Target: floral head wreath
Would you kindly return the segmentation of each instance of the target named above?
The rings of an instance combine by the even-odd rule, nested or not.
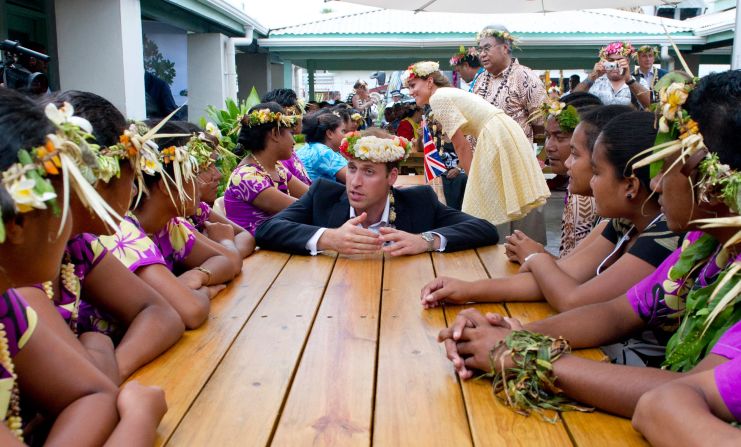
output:
[[[351,120],[355,122],[360,123],[364,122],[364,120],[363,116],[359,113],[356,112],[351,115]]]
[[[224,148],[221,144],[221,133],[217,127],[211,123],[207,123],[205,132],[199,132],[191,137],[187,144],[189,153],[195,158],[199,169],[204,169],[208,167],[219,159],[226,158],[232,158],[236,159],[236,155]],[[217,158],[213,157],[215,151]]]
[[[561,94],[561,91],[559,87],[557,86],[552,86],[548,88],[547,91],[548,94],[555,93]]]
[[[143,193],[147,191],[143,175],[153,175],[161,171],[161,165],[157,146],[152,139],[155,134],[142,123],[133,122],[119,137],[119,144],[103,148],[100,151],[98,175],[100,179],[107,183],[111,178],[120,176],[120,161],[128,160],[133,170],[138,193],[136,203],[138,203]]]
[[[48,177],[61,174],[63,183],[62,217],[60,222],[65,222],[69,211],[69,188],[73,190],[83,204],[93,212],[112,229],[117,228],[117,223],[121,218],[99,195],[92,185],[99,179],[98,174],[101,170],[99,159],[98,146],[90,142],[93,138],[91,125],[87,120],[74,116],[74,107],[66,101],[60,109],[53,103],[48,104],[45,109],[46,117],[56,126],[56,133],[46,135],[46,143],[42,146],[18,152],[18,161],[2,173],[0,184],[9,194],[13,201],[17,213],[24,213],[39,209],[47,209],[47,204],[56,213],[60,212],[56,201],[57,195]],[[5,240],[5,229],[0,215],[0,243]],[[60,235],[63,228],[63,223],[58,231]]]
[[[418,62],[409,66],[401,76],[404,86],[408,88],[408,83],[411,79],[418,78],[425,78],[429,76],[433,73],[439,70],[439,63],[432,61],[424,61],[422,62]]]
[[[476,37],[476,41],[479,42],[485,38],[497,38],[505,41],[511,44],[515,44],[519,42],[517,38],[507,31],[500,30],[493,28],[486,28],[477,33]]]
[[[478,56],[478,52],[476,48],[471,47],[467,49],[461,44],[457,53],[452,56],[449,62],[452,67],[460,65],[464,62],[468,56]]]
[[[599,54],[600,59],[604,60],[611,55],[618,54],[626,58],[632,56],[635,52],[634,48],[629,42],[617,41],[610,44],[600,49]]]
[[[254,110],[243,117],[242,124],[251,127],[272,123],[277,123],[277,126],[292,127],[295,125],[300,116],[293,114],[288,114],[281,112],[273,112],[266,108],[264,109]]]
[[[362,136],[360,132],[350,132],[343,139],[340,146],[340,153],[347,158],[351,158],[378,163],[382,163],[397,162],[406,159],[412,148],[412,143],[405,138],[397,136],[391,139],[372,136]]]
[[[552,117],[557,121],[562,132],[570,133],[574,131],[580,120],[578,112],[575,107],[556,100],[546,100],[529,118],[528,123],[542,119],[546,120]]]
[[[651,52],[654,56],[656,60],[659,60],[660,54],[660,52],[658,48],[654,46],[648,45],[643,45],[636,50],[633,56],[637,58],[638,54],[643,54]]]
[[[305,114],[305,102],[302,98],[298,98],[295,105],[288,106],[284,107],[285,113],[288,115],[294,115],[300,117]]]

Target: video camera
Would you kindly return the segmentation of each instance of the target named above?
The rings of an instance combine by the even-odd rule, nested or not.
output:
[[[48,62],[50,58],[46,55],[21,46],[18,41],[5,40],[0,43],[0,52],[2,50],[3,60],[0,64],[0,78],[5,87],[15,89],[24,90],[28,90],[36,94],[40,94],[47,91],[49,84],[46,74],[39,72],[32,72],[21,64],[21,58],[35,59],[44,62]]]

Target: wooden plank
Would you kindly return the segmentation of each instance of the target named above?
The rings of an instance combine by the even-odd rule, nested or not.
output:
[[[477,252],[483,264],[491,278],[511,276],[517,273],[520,267],[518,263],[509,262],[505,254],[505,249],[503,244],[498,244],[476,249]],[[500,235],[500,239],[504,236]]]
[[[276,446],[366,446],[370,445],[376,358],[382,277],[382,255],[355,259],[340,257],[335,266],[295,377],[272,443]]]
[[[463,446],[473,445],[460,388],[451,364],[446,358],[442,346],[437,343],[436,336],[445,323],[442,309],[423,310],[419,302],[419,292],[424,284],[433,279],[433,269],[428,253],[415,256],[385,259],[378,355],[378,362],[372,445],[384,446],[429,445]]]
[[[576,446],[583,447],[597,446],[604,447],[644,447],[649,445],[643,436],[632,428],[631,420],[596,411],[598,412],[591,413],[566,412],[561,415],[573,439]]]
[[[183,416],[231,344],[237,334],[276,276],[287,262],[289,255],[259,250],[244,261],[241,275],[234,279],[211,303],[211,309],[208,321],[200,328],[186,332],[181,340],[174,346],[134,374],[129,380],[137,380],[146,385],[157,385],[165,390],[169,410],[158,427],[157,445],[162,445],[168,440]]]
[[[461,383],[474,444],[478,446],[499,445],[514,445],[571,446],[572,444],[564,427],[560,421],[555,424],[545,423],[536,417],[522,417],[501,404],[492,396],[491,380],[470,380]],[[433,259],[437,276],[449,276],[469,281],[488,278],[487,273],[474,249],[450,254],[434,253]],[[494,312],[506,315],[504,307],[500,304],[482,304],[471,306],[446,306],[445,310],[448,323],[452,322],[458,311],[465,307],[474,307],[483,313]]]
[[[292,256],[246,324],[173,435],[168,445],[266,445],[272,433],[291,380],[335,260],[335,256]]]

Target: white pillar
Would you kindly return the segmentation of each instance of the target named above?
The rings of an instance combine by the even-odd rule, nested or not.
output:
[[[94,92],[106,98],[119,108],[128,118],[143,119],[146,117],[140,0],[55,0],[56,22],[60,84],[62,90],[74,89]]]
[[[227,75],[227,68],[228,38],[222,34],[214,33],[197,33],[188,35],[188,120],[197,124],[200,118],[207,116],[205,110],[208,105],[212,105],[218,108],[223,108],[225,100],[235,89],[228,86],[233,77]]]

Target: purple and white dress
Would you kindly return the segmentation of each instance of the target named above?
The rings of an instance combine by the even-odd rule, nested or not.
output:
[[[276,182],[257,165],[245,164],[236,169],[232,174],[224,194],[224,203],[227,218],[246,229],[254,236],[257,227],[273,215],[254,205],[254,201],[260,193],[270,188],[276,188],[284,194],[288,194],[288,183],[293,175],[287,170],[281,166],[277,166],[282,181]]]
[[[290,158],[286,160],[281,160],[280,163],[295,177],[302,182],[308,186],[312,185],[312,182],[309,176],[303,163],[294,150],[292,153]]]
[[[35,329],[38,319],[37,314],[14,289],[7,289],[0,297],[0,321],[3,325],[11,359],[15,358],[31,337]],[[4,422],[8,415],[14,380],[10,372],[0,362],[0,421]]]

